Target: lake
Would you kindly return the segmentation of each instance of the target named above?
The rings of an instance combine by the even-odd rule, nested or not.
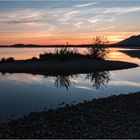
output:
[[[140,67],[136,68],[123,70],[111,71],[98,72],[94,72],[89,74],[65,75],[59,75],[55,77],[53,76],[35,75],[23,73],[13,74],[0,74],[0,121],[4,121],[8,118],[17,118],[34,111],[41,111],[45,109],[54,108],[61,106],[65,103],[65,104],[69,103],[69,104],[73,103],[84,102],[84,100],[91,100],[95,98],[100,98],[107,97],[112,95],[127,94],[131,92],[140,91]],[[30,58],[34,56],[38,57],[40,53],[49,52],[53,51],[55,49],[47,48],[0,48],[0,58],[6,58],[10,56],[16,59],[26,59]],[[119,51],[125,49],[119,49],[111,48],[110,53],[106,59],[114,60],[118,60],[136,63],[140,65],[140,59],[136,58],[129,57],[129,56]],[[84,48],[81,48],[80,51],[84,51]]]

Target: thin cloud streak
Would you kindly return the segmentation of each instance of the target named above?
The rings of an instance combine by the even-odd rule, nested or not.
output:
[[[87,7],[98,4],[100,2],[90,2],[92,3],[87,3],[83,4],[75,5],[75,7],[80,8]]]
[[[29,23],[38,23],[42,21],[29,19],[24,19],[22,20],[11,20],[7,21],[9,20],[1,21],[0,19],[0,24],[16,24]]]
[[[95,24],[100,22],[101,21],[105,21],[104,17],[108,17],[106,21],[108,20],[111,22],[115,20],[117,16],[121,14],[125,14],[135,12],[140,12],[140,7],[134,7],[124,8],[120,7],[114,8],[92,8],[92,7],[85,10],[86,9],[76,9],[73,7],[71,8],[62,8],[37,10],[33,9],[18,10],[6,12],[1,12],[0,21],[0,23],[18,23],[40,22],[38,21],[43,22],[58,21],[65,22],[69,20],[73,21],[74,22],[77,20],[75,19],[83,20],[83,21],[87,20],[90,22],[88,23],[93,23]],[[89,15],[87,14],[91,15],[87,17],[83,15]],[[94,13],[96,16],[93,16]]]

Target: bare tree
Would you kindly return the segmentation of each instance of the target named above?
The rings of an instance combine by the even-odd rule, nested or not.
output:
[[[88,54],[91,58],[98,59],[104,59],[109,52],[109,51],[106,46],[108,43],[108,41],[106,37],[96,36],[98,37],[93,38],[92,42],[89,47],[88,46],[86,53],[87,51],[87,56]]]

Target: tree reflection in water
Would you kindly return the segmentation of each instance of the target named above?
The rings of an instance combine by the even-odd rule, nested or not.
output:
[[[55,81],[55,86],[58,88],[62,88],[65,87],[68,91],[68,89],[71,84],[75,84],[74,79],[79,76],[76,74],[74,75],[57,75]]]
[[[85,79],[89,79],[92,85],[92,86],[96,88],[96,90],[100,90],[101,89],[108,84],[108,83],[110,79],[109,80],[110,73],[107,71],[101,71],[99,72],[93,72],[86,75]],[[55,86],[58,88],[66,88],[68,91],[69,86],[76,83],[74,81],[78,76],[78,74],[75,75],[57,75],[55,81]]]
[[[95,72],[87,74],[86,79],[90,79],[91,82],[93,87],[94,87],[98,90],[99,90],[108,84],[108,83],[110,79],[109,80],[110,74],[108,71],[101,71],[99,72]]]

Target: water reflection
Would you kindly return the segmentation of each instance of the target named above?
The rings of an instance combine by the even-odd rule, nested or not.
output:
[[[101,71],[97,72],[98,71],[86,74],[85,79],[91,80],[90,81],[90,85],[91,83],[93,87],[97,90],[103,89],[103,87],[105,87],[108,83],[110,79],[109,76],[110,78],[110,73],[107,71]],[[55,82],[55,86],[58,88],[66,88],[68,91],[69,86],[73,85],[75,84],[74,79],[76,79],[78,76],[78,74],[74,75],[58,75],[54,77],[56,77]]]
[[[9,83],[13,83],[14,80],[14,83],[18,84],[22,83],[27,84],[41,84],[49,86],[53,84],[53,86],[54,86],[59,89],[64,89],[68,90],[70,86],[73,86],[79,83],[86,83],[88,80],[90,85],[91,86],[97,90],[103,89],[108,83],[110,79],[110,72],[108,71],[93,71],[95,72],[84,74],[66,74],[66,73],[54,75],[42,74],[42,75],[24,74],[18,73],[20,74],[18,74],[0,73],[1,78],[0,79],[3,81],[7,80]]]
[[[92,84],[92,86],[99,90],[107,85],[110,79],[109,76],[110,78],[110,73],[107,71],[102,71],[98,72],[95,72],[87,74],[86,78],[89,79],[90,79],[90,81]]]
[[[140,59],[140,50],[122,50],[121,52],[125,53],[126,54],[131,57],[138,58]]]
[[[71,84],[75,84],[74,80],[70,80],[72,79],[76,79],[74,78],[78,77],[77,73],[76,75],[57,75],[55,81],[55,86],[58,88],[64,88],[65,87],[68,91],[68,89]]]
[[[140,67],[132,69],[121,70],[106,72],[108,71],[100,72],[94,72],[89,74],[69,75],[71,74],[51,75],[46,76],[40,75],[36,75],[21,73],[10,74],[6,73],[5,75],[0,74],[0,120],[4,119],[14,114],[18,117],[27,114],[36,110],[38,111],[42,111],[42,108],[47,107],[48,109],[57,107],[63,102],[71,104],[74,100],[78,103],[87,100],[95,99],[100,98],[107,97],[113,94],[117,95],[122,94],[126,94],[132,92],[140,91]],[[29,49],[25,48],[25,50],[21,49],[14,49],[8,48],[9,52],[4,47],[3,51],[1,48],[0,55],[2,57],[6,57],[5,55],[14,57],[17,59],[24,59],[23,55],[20,54],[25,54],[26,59],[30,58],[34,56],[38,57],[38,54],[43,53],[47,50],[40,48]],[[113,60],[117,60],[138,63],[140,66],[140,59],[131,57],[121,52],[117,49],[111,49],[108,59]],[[23,58],[20,58],[15,54],[19,54],[18,55]],[[32,52],[32,56],[28,55]],[[104,89],[102,92],[102,87]],[[107,88],[105,87],[107,84]],[[56,89],[59,88],[59,90]]]

